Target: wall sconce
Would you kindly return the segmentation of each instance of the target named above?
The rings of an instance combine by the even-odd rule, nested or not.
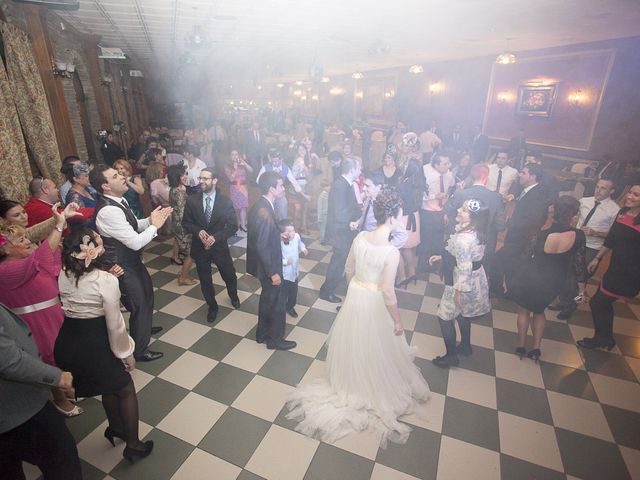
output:
[[[436,83],[433,83],[428,85],[428,89],[430,94],[435,95],[440,93],[443,91],[444,87],[440,82]]]
[[[355,97],[358,99],[363,99],[364,97],[364,92],[362,90],[355,92]]]
[[[53,75],[65,78],[72,78],[75,72],[76,68],[75,63],[71,62],[67,63],[59,61],[52,60],[52,67]]]
[[[295,85],[299,86],[303,85],[303,82],[300,80],[299,80],[295,82]]]
[[[317,94],[313,94],[315,95],[312,95],[311,99],[315,101],[318,101],[319,100],[319,96]]]
[[[392,88],[391,90],[385,92],[384,94],[385,98],[391,98],[395,96],[395,92]]]
[[[302,90],[295,90],[291,93],[295,96],[301,97],[302,95]]]
[[[325,76],[321,78],[320,82],[323,83],[329,83],[330,81],[330,77]]]
[[[108,75],[105,75],[102,80],[101,83],[103,86],[110,87],[113,81],[112,77]]]
[[[357,71],[352,74],[352,78],[356,80],[362,79],[364,77],[363,73]]]
[[[278,83],[277,86],[279,88],[283,88],[284,86],[284,84],[282,83]]]
[[[342,95],[346,92],[345,91],[343,88],[339,87],[334,87],[330,89],[329,93],[334,96]]]
[[[255,87],[259,90],[262,90],[263,86],[262,88],[262,85],[257,85],[257,87]]]
[[[424,69],[422,65],[416,64],[414,65],[413,65],[409,68],[409,72],[413,74],[419,74],[424,72]]]
[[[305,101],[307,100],[307,96],[305,95],[304,95],[300,97],[300,100]]]
[[[497,101],[502,104],[504,104],[513,100],[514,96],[511,92],[505,91],[502,92],[499,92],[496,96]]]
[[[576,91],[570,94],[567,98],[568,101],[571,106],[577,107],[581,105],[586,100],[585,96],[582,92],[581,90],[576,90]]]

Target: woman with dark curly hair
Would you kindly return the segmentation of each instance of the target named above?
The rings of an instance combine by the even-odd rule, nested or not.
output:
[[[328,338],[327,377],[299,387],[290,395],[288,406],[292,410],[286,417],[300,421],[296,430],[327,442],[332,442],[350,433],[372,428],[382,433],[381,444],[384,448],[388,440],[402,444],[407,441],[411,428],[407,425],[398,421],[399,417],[412,411],[418,403],[426,401],[430,393],[427,383],[413,362],[413,355],[404,335],[395,293],[394,282],[400,256],[397,248],[390,244],[389,237],[402,219],[402,203],[396,191],[386,189],[379,193],[373,204],[374,213],[378,226],[374,231],[361,232],[353,242],[346,264],[345,272],[348,282],[348,291]]]
[[[586,248],[586,239],[583,231],[572,227],[576,222],[580,204],[574,197],[562,196],[554,202],[553,224],[539,232],[533,246],[531,253],[523,264],[518,266],[518,271],[507,284],[509,297],[518,305],[517,323],[519,344],[514,353],[521,358],[525,355],[537,362],[541,354],[540,347],[546,322],[544,311],[561,291],[569,267],[573,264],[580,292],[580,301],[583,301],[586,276],[585,260]],[[525,347],[527,335],[530,325],[533,336],[533,348],[527,353]]]
[[[88,228],[75,229],[64,241],[62,257],[63,270],[58,279],[58,283],[64,316],[64,321],[55,344],[54,353],[57,365],[73,373],[76,395],[83,397],[102,395],[102,404],[107,416],[109,426],[104,433],[105,438],[115,446],[115,437],[123,440],[127,443],[122,455],[130,461],[148,456],[153,448],[153,441],[140,442],[138,428],[138,403],[134,385],[130,373],[135,367],[133,339],[127,334],[125,323],[120,308],[120,289],[116,276],[123,273],[122,269],[116,266],[108,273],[101,259],[104,249],[100,236]]]

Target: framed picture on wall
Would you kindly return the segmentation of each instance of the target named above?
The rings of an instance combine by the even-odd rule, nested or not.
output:
[[[519,115],[537,117],[550,117],[555,102],[557,91],[557,84],[540,86],[526,85],[519,86],[518,92],[518,96],[516,113]]]

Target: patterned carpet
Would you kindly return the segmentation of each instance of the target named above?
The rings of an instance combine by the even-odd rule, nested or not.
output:
[[[495,301],[493,312],[472,324],[473,356],[461,358],[460,367],[442,371],[429,361],[444,350],[435,313],[443,286],[433,274],[430,283],[420,281],[397,294],[408,341],[419,350],[416,360],[433,392],[431,400],[405,421],[414,426],[408,444],[379,449],[376,434],[365,432],[328,444],[299,435],[285,417],[284,398],[293,386],[321,374],[326,352],[324,343],[335,316],[335,305],[317,299],[330,256],[329,249],[308,238],[309,256],[301,261],[298,319],[287,318],[287,337],[299,343],[293,351],[272,351],[254,342],[260,283],[245,273],[245,238],[233,237],[231,250],[237,267],[241,310],[232,310],[219,273],[214,275],[220,309],[216,324],[206,324],[206,308],[199,286],[179,287],[175,275],[179,267],[170,265],[170,242],[154,242],[144,254],[155,288],[155,324],[164,326],[151,348],[165,353],[163,360],[139,364],[134,376],[140,403],[141,435],[156,442],[153,455],[131,466],[122,460],[122,442],[114,449],[102,436],[107,423],[98,398],[83,400],[84,415],[67,421],[77,441],[86,479],[185,479],[247,480],[252,479],[402,480],[417,479],[640,479],[640,304],[616,304],[615,334],[618,345],[612,352],[578,350],[574,341],[592,333],[589,309],[584,305],[568,322],[555,320],[555,312],[549,312],[540,364],[512,355],[516,342],[515,306],[507,301]],[[28,478],[38,478],[39,473],[30,466]]]

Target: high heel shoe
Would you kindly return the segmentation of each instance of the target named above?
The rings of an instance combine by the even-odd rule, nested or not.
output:
[[[578,346],[587,349],[591,349],[602,348],[610,351],[616,346],[616,342],[614,338],[604,339],[599,339],[595,337],[586,337],[576,342]]]
[[[115,447],[115,443],[114,438],[118,438],[122,440],[125,440],[124,434],[118,432],[114,430],[110,427],[107,427],[104,433],[104,437]]]
[[[519,356],[520,360],[526,355],[526,349],[523,347],[517,347],[514,353]]]
[[[406,290],[406,288],[410,282],[414,282],[413,283],[415,286],[417,282],[417,275],[413,275],[395,285],[396,288],[401,288]]]
[[[137,458],[144,458],[148,456],[152,451],[154,446],[154,441],[150,440],[143,443],[144,447],[145,448],[141,450],[128,447],[125,447],[123,453],[123,457],[127,460],[132,464],[136,461]]]
[[[170,262],[173,266],[174,265],[182,266],[184,262],[178,259],[179,260],[177,260],[172,257],[170,258]]]
[[[527,357],[535,361],[535,363],[538,363],[539,357],[541,356],[541,352],[540,349],[533,349],[527,353]]]

